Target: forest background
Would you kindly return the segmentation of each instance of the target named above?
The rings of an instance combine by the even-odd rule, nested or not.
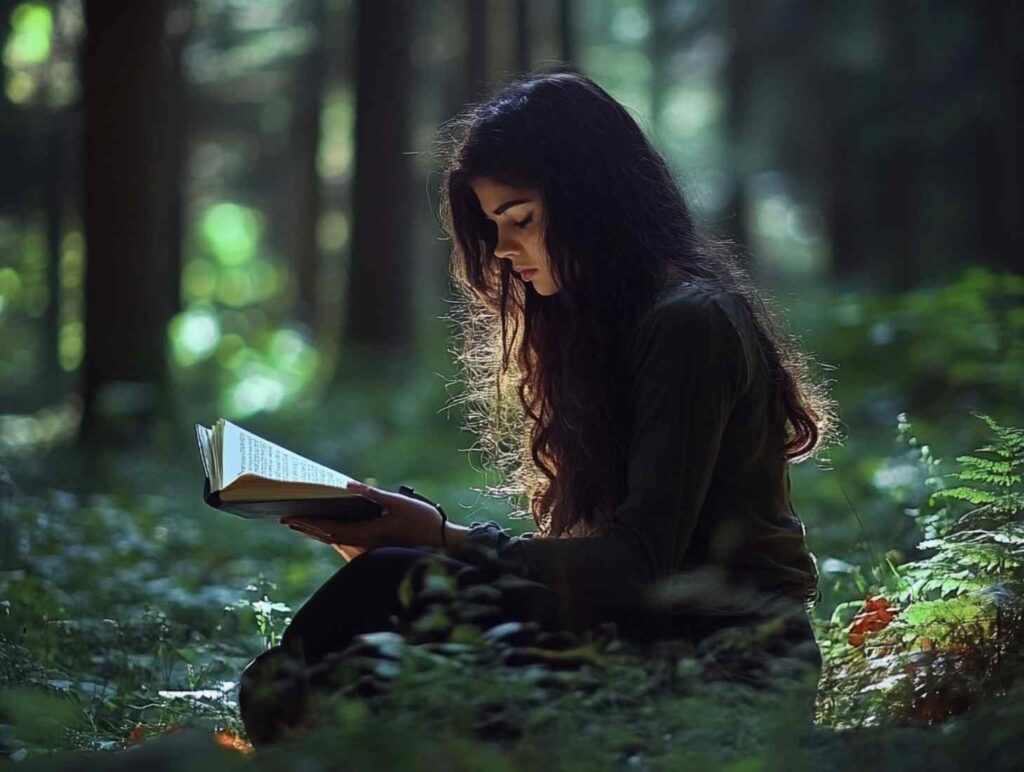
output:
[[[437,126],[519,72],[566,62],[590,76],[629,108],[670,162],[705,230],[744,246],[749,265],[832,385],[847,438],[821,458],[793,466],[793,497],[821,571],[823,600],[813,613],[828,666],[820,691],[818,725],[833,731],[967,721],[1014,690],[1012,645],[1024,554],[1020,479],[1024,393],[1024,161],[1019,130],[1024,102],[1024,12],[1017,3],[685,0],[191,0],[0,2],[0,698],[0,752],[17,761],[121,749],[186,725],[238,743],[237,676],[310,592],[340,566],[337,554],[284,529],[227,517],[204,507],[191,426],[225,416],[322,463],[394,490],[404,482],[438,501],[460,522],[494,518],[522,533],[530,523],[506,518],[513,504],[480,493],[499,480],[480,461],[451,392],[454,370],[447,244],[437,224]],[[728,721],[673,726],[634,715],[588,747],[562,746],[563,757],[655,765],[681,759],[769,759],[766,731],[740,743]],[[550,738],[525,718],[514,748],[491,758],[479,738],[445,748],[453,757],[498,765],[554,753]],[[347,702],[338,715],[370,765],[416,768],[416,760],[378,742],[362,710]],[[957,733],[931,733],[939,768]],[[995,767],[1008,738],[987,723],[991,754]]]

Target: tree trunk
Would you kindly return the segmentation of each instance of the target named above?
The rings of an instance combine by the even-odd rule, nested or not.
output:
[[[399,363],[410,354],[413,344],[412,256],[407,235],[413,227],[410,202],[409,133],[410,30],[408,23],[410,9],[406,0],[360,0],[357,6],[356,125],[352,254],[340,374],[366,369],[365,354],[372,354],[381,367],[389,359]]]
[[[671,42],[665,18],[666,0],[647,0],[646,4],[649,22],[648,51],[651,64],[651,77],[649,93],[650,99],[650,123],[659,142],[662,138],[662,124],[666,92],[668,84],[667,70],[668,60],[671,50]]]
[[[297,95],[293,126],[294,150],[294,187],[291,262],[298,289],[297,314],[299,320],[308,326],[314,340],[318,331],[318,302],[317,283],[319,271],[319,252],[317,234],[321,205],[321,189],[318,165],[321,125],[322,95],[326,69],[326,56],[324,36],[326,17],[325,0],[310,0],[310,22],[317,35],[308,53],[298,68]]]
[[[82,386],[84,405],[81,439],[148,439],[155,418],[167,412],[166,325],[178,306],[179,252],[181,217],[178,182],[182,152],[180,37],[175,41],[173,29],[180,24],[184,7],[157,0],[150,3],[110,3],[103,0],[87,0],[85,7],[86,36],[82,48],[83,150],[83,204],[86,250],[85,307],[85,355]]]
[[[726,209],[730,224],[728,236],[745,252],[750,246],[749,233],[746,220],[749,203],[747,180],[753,172],[751,161],[752,152],[747,135],[748,117],[751,102],[755,44],[751,10],[736,0],[732,0],[726,5],[727,21],[732,37],[732,48],[725,71],[726,91],[726,138],[728,143],[731,191]]]
[[[65,379],[59,356],[59,341],[61,322],[61,285],[60,274],[63,234],[66,219],[64,193],[66,187],[67,149],[69,112],[62,110],[51,115],[46,135],[45,227],[47,250],[47,287],[48,301],[43,325],[44,357],[42,378],[45,394],[40,395],[49,403],[65,397]]]
[[[531,48],[529,14],[530,6],[529,0],[516,0],[515,6],[516,14],[516,69],[519,74],[529,71],[531,65]]]
[[[489,78],[488,21],[488,3],[484,0],[465,0],[466,38],[466,59],[463,90],[466,102],[475,101],[485,94],[490,84]]]
[[[890,119],[897,122],[896,141],[890,141],[877,159],[877,179],[876,218],[879,228],[878,235],[888,257],[882,267],[884,280],[896,291],[906,291],[913,288],[927,267],[918,265],[919,212],[923,198],[920,193],[921,183],[921,160],[920,141],[907,130],[914,116],[925,113],[925,106],[918,103],[920,74],[918,44],[919,31],[914,8],[902,4],[884,5],[883,17],[888,30],[892,69],[890,81],[896,87],[893,93],[901,95],[889,103]]]
[[[979,76],[985,79],[989,100],[985,114],[978,118],[976,155],[980,157],[976,165],[977,189],[975,206],[978,212],[981,259],[995,267],[1023,273],[1024,232],[1020,225],[1024,219],[1024,155],[1020,133],[1024,114],[1024,34],[1024,8],[1018,3],[1007,3],[987,0],[973,5],[982,33],[978,42],[984,64]]]
[[[559,36],[559,56],[562,62],[575,65],[576,61],[575,38],[573,24],[573,0],[558,0]]]

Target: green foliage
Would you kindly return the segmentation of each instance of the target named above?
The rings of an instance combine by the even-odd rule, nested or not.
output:
[[[808,540],[820,563],[824,614],[851,598],[862,598],[890,582],[896,569],[914,555],[919,540],[937,536],[926,521],[943,515],[926,501],[937,489],[955,487],[955,479],[936,484],[929,479],[952,469],[952,452],[944,469],[927,463],[932,450],[908,436],[894,446],[891,431],[893,417],[913,408],[915,432],[951,448],[964,450],[982,445],[989,430],[985,422],[962,420],[971,411],[1006,417],[1018,416],[1024,395],[1024,277],[971,266],[955,282],[889,295],[866,292],[807,292],[787,303],[791,327],[804,332],[805,343],[821,362],[839,404],[846,441],[830,449],[821,464],[803,463],[792,468],[794,506],[807,527]]]
[[[825,352],[825,360],[840,367],[836,393],[848,419],[875,421],[912,405],[919,418],[931,420],[948,416],[952,407],[956,416],[963,410],[977,410],[983,404],[992,412],[1009,412],[1019,408],[1024,392],[1024,276],[971,266],[954,282],[898,294],[850,293],[830,300],[831,325],[819,326],[823,333],[811,342],[813,350]],[[890,405],[899,406],[890,412],[879,409]],[[820,313],[820,305],[807,310]]]
[[[922,550],[937,550],[931,557],[902,566],[894,597],[911,602],[935,593],[941,598],[981,590],[997,584],[1010,585],[1017,589],[1024,585],[1024,488],[1020,471],[1024,465],[1024,430],[1000,425],[989,415],[977,414],[992,433],[991,442],[971,453],[955,458],[961,468],[944,476],[930,475],[926,480],[934,489],[925,505],[914,513],[926,538],[917,545]],[[938,464],[924,447],[921,453],[921,462],[933,471]],[[946,478],[961,484],[944,488]]]
[[[1014,282],[999,283],[974,272],[956,285],[892,299],[850,298],[822,306],[866,315],[835,333],[842,365],[840,401],[854,438],[832,455],[832,469],[794,468],[794,490],[829,596],[814,621],[827,666],[818,691],[822,756],[808,755],[779,739],[794,735],[779,701],[736,684],[704,682],[702,662],[689,651],[597,652],[568,676],[527,669],[518,681],[486,659],[489,644],[479,628],[443,607],[426,613],[395,664],[362,662],[374,672],[353,672],[353,683],[368,675],[390,687],[373,699],[340,693],[328,708],[339,720],[308,743],[297,742],[260,760],[273,768],[343,757],[357,767],[421,768],[426,744],[433,750],[428,760],[457,768],[630,766],[672,768],[803,766],[818,769],[856,756],[857,743],[839,747],[825,728],[862,727],[866,743],[896,749],[906,742],[930,769],[955,768],[957,748],[968,738],[1013,735],[1012,727],[984,702],[1015,690],[1023,627],[1018,610],[1021,572],[1021,432],[986,416],[1010,415],[1021,386],[1008,375],[1020,363],[1012,332]],[[96,474],[106,463],[70,454],[45,460],[46,471],[0,512],[0,748],[28,761],[58,750],[118,750],[132,739],[159,748],[177,726],[239,731],[235,690],[239,673],[251,657],[278,640],[289,613],[339,564],[334,553],[293,535],[211,513],[197,501],[194,460],[118,459],[114,481],[93,486],[103,494],[61,490],[54,469]],[[409,379],[393,391],[341,392],[300,420],[294,411],[256,417],[253,428],[351,473],[388,471],[387,487],[404,481],[440,500],[478,508],[464,519],[503,516],[499,510],[481,513],[464,456],[444,451],[457,445],[457,427],[437,417],[441,384],[430,377]],[[198,382],[213,374],[232,339],[223,308],[198,307],[179,332],[206,353],[188,368]],[[894,620],[853,646],[848,635],[867,594],[889,598]],[[940,352],[911,350],[931,330],[968,363],[949,384],[940,380]],[[904,738],[883,733],[882,725],[945,722],[944,731]],[[426,579],[434,593],[450,595],[451,578],[432,573]],[[889,421],[909,403],[915,406],[914,425],[900,412],[894,449]],[[962,420],[965,406],[989,405],[978,422]],[[932,450],[978,448],[945,462]],[[947,331],[945,317],[974,331]],[[544,657],[536,646],[520,656]],[[984,343],[970,350],[971,334]]]
[[[281,260],[270,251],[264,231],[264,220],[256,209],[229,201],[218,201],[204,208],[192,238],[188,240],[191,252],[182,272],[183,309],[172,319],[168,331],[172,361],[182,388],[194,394],[204,387],[218,403],[218,412],[230,418],[281,409],[302,396],[322,373],[322,355],[310,339],[310,332],[287,317],[291,279]]]
[[[885,720],[900,723],[935,723],[967,711],[1018,682],[1024,674],[1024,663],[1018,654],[1024,641],[1024,520],[1020,470],[1024,461],[1024,430],[1002,425],[987,414],[977,414],[991,433],[990,441],[972,453],[957,456],[958,469],[941,475],[942,462],[913,435],[910,422],[901,413],[898,426],[900,439],[908,448],[897,463],[915,460],[917,473],[904,479],[924,483],[916,488],[924,501],[907,510],[925,536],[917,548],[932,555],[891,568],[881,593],[890,606],[885,616],[864,607],[858,617],[834,614],[827,641],[829,668],[824,680],[823,716],[834,725],[861,725]]]
[[[229,612],[236,608],[251,610],[258,630],[266,649],[279,644],[281,634],[292,618],[285,616],[292,610],[287,604],[273,601],[268,597],[267,591],[277,591],[277,585],[265,579],[261,573],[257,583],[248,585],[244,590],[248,593],[252,593],[255,598],[242,598],[238,600],[232,606],[228,606],[224,609]]]

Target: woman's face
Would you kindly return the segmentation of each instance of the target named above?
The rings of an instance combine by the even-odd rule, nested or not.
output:
[[[535,290],[542,295],[553,295],[560,289],[556,283],[550,269],[549,257],[545,245],[543,229],[546,218],[540,191],[534,188],[518,188],[505,185],[486,177],[477,177],[470,182],[485,216],[496,223],[497,228],[496,257],[507,259],[524,280],[533,284]]]

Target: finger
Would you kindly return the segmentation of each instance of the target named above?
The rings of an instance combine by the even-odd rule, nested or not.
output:
[[[299,525],[299,529],[304,533],[307,533],[316,539],[332,539],[331,534],[325,530],[322,530],[318,528],[306,528]]]
[[[408,500],[403,494],[394,493],[371,487],[355,481],[350,481],[346,487],[362,497],[381,505],[382,511],[382,516],[390,515],[391,507],[398,499]]]
[[[379,543],[382,536],[387,534],[392,526],[392,521],[386,518],[378,518],[368,521],[345,522],[332,518],[297,517],[289,518],[289,525],[293,525],[311,532],[323,534],[332,543],[340,543],[364,547]]]
[[[291,523],[288,527],[317,539],[322,540],[338,541],[338,538],[327,529],[314,526],[305,522]]]
[[[329,518],[322,518],[293,516],[287,519],[287,524],[320,531],[328,534],[332,528],[337,524],[336,520]]]
[[[315,520],[326,520],[329,518],[318,518],[310,516],[298,515],[288,515],[280,518],[279,522],[286,525],[295,524],[300,524],[309,523]]]
[[[381,503],[386,503],[397,498],[405,498],[402,494],[394,493],[381,489],[366,485],[357,481],[352,480],[347,483],[346,488],[353,491],[366,498]]]
[[[305,528],[298,526],[290,525],[289,528],[306,536],[315,540],[321,541],[325,543],[332,543],[329,535],[315,530]]]

